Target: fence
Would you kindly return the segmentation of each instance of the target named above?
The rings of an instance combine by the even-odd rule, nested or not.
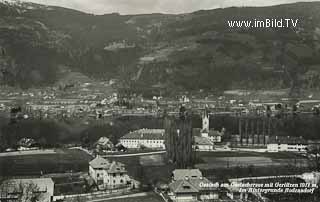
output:
[[[110,190],[93,192],[92,193],[80,194],[67,195],[53,196],[53,201],[68,200],[76,198],[82,198],[88,200],[96,199],[98,198],[111,197],[115,195],[130,193],[131,191],[131,187],[126,187],[128,188]]]

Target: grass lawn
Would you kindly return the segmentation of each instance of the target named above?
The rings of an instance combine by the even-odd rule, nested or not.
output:
[[[146,156],[139,156],[121,157],[117,157],[107,158],[112,161],[113,160],[118,161],[125,164],[128,171],[129,175],[134,177],[135,179],[143,182],[144,183],[156,183],[157,181],[166,182],[170,181],[172,172],[174,170],[174,166],[166,164],[165,155],[166,154],[159,154],[155,155],[151,155],[147,157],[151,159],[146,160]],[[152,159],[152,162],[148,161],[148,160]],[[157,159],[159,164],[156,163]]]
[[[269,153],[267,152],[263,153],[257,152],[236,151],[228,151],[224,152],[197,152],[197,156],[200,157],[268,157],[272,159],[287,159],[302,158],[306,158],[299,154],[286,152]]]
[[[0,176],[37,176],[41,174],[41,171],[43,174],[54,173],[62,173],[70,171],[77,172],[88,172],[88,162],[93,158],[84,152],[79,150],[68,150],[66,149],[62,150],[58,149],[56,154],[43,154],[20,156],[0,157]]]

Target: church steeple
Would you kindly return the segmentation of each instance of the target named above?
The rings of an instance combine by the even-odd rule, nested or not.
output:
[[[207,108],[206,108],[203,113],[202,116],[202,128],[201,133],[204,138],[205,136],[208,137],[208,135],[210,127],[209,116]]]

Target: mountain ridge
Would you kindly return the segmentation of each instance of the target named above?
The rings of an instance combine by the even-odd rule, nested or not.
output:
[[[0,56],[0,81],[4,84],[25,87],[51,85],[58,79],[58,67],[62,65],[92,77],[106,79],[116,78],[122,82],[120,86],[142,92],[152,90],[151,86],[160,84],[174,91],[189,91],[201,89],[211,91],[218,91],[240,87],[251,89],[273,89],[290,87],[293,92],[303,88],[319,88],[319,63],[320,13],[320,2],[298,3],[266,7],[237,7],[203,10],[185,14],[157,14],[121,15],[116,13],[100,15],[94,15],[70,9],[28,3],[34,9],[25,9],[20,5],[8,5],[0,2],[0,47],[5,55]],[[264,19],[269,17],[282,18],[287,17],[300,19],[299,29],[295,30],[285,29],[231,29],[227,27],[227,20],[242,20],[258,18]]]

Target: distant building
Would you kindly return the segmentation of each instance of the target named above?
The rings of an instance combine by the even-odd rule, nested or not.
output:
[[[205,137],[194,136],[194,138],[193,149],[197,151],[212,151],[214,148],[214,144],[209,138]]]
[[[97,151],[109,151],[113,149],[114,148],[114,144],[111,142],[109,138],[105,137],[100,137],[98,141],[95,143],[95,147]]]
[[[52,179],[50,178],[36,178],[32,179],[15,179],[4,181],[0,187],[0,201],[8,201],[12,202],[19,201],[27,201],[25,197],[37,196],[36,200],[38,201],[45,202],[51,202],[53,198],[54,194],[54,183]]]
[[[218,143],[222,142],[222,136],[224,135],[225,129],[224,129],[220,132],[213,129],[210,129],[210,124],[209,115],[207,111],[208,110],[205,110],[202,116],[202,128],[193,128],[193,149],[197,151],[212,151],[214,148],[214,143]]]
[[[31,150],[35,150],[39,149],[39,145],[34,139],[30,138],[23,138],[19,140],[17,144],[19,146],[18,149],[20,151]]]
[[[222,136],[224,135],[225,131],[224,127],[221,131],[217,131],[213,129],[210,129],[210,122],[209,115],[207,111],[208,110],[205,110],[202,116],[202,129],[198,130],[200,129],[197,128],[193,130],[195,136],[199,136],[207,138],[212,142],[214,143],[218,143],[222,142]]]
[[[127,187],[131,184],[131,180],[127,173],[124,164],[117,162],[114,161],[110,162],[107,160],[99,156],[98,156],[90,162],[89,163],[89,174],[101,190],[102,189],[112,189],[116,188]]]
[[[308,145],[306,140],[305,140],[301,137],[293,137],[287,136],[289,137],[275,136],[271,136],[269,142],[267,145],[267,151],[270,152],[299,152],[303,153],[307,152],[307,149]]]
[[[165,149],[165,143],[164,145],[165,135],[165,130],[163,129],[141,129],[129,133],[124,136],[120,138],[120,142],[124,147],[129,148],[139,148],[143,147],[155,149]]]
[[[177,169],[173,171],[173,181],[169,185],[169,191],[168,195],[172,201],[177,202],[184,201],[182,202],[204,201],[211,201],[219,199],[218,189],[212,185],[214,184],[207,179],[203,177],[201,171],[198,169]]]

